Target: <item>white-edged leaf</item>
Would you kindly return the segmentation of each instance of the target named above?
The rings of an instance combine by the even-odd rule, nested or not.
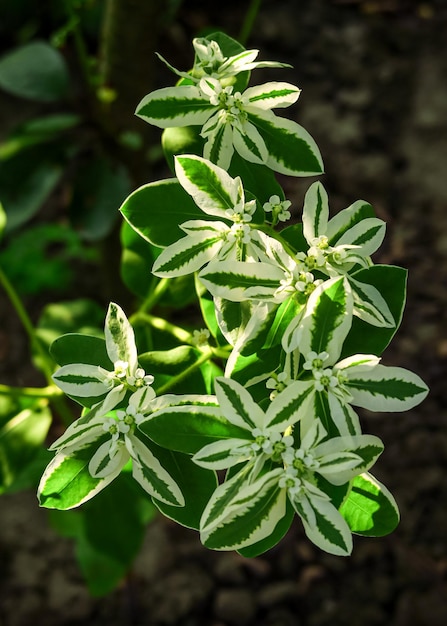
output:
[[[201,526],[201,541],[207,547],[218,550],[228,550],[239,549],[253,544],[269,536],[273,531],[286,512],[286,491],[278,488],[278,478],[282,470],[278,469],[270,472],[257,479],[254,483],[243,485],[238,491],[236,495],[224,508],[224,515],[219,517],[218,523],[210,526]],[[215,500],[221,496],[219,487],[210,500],[211,507],[215,505]],[[204,518],[207,511],[208,505],[204,513]]]
[[[237,126],[233,127],[232,136],[234,147],[243,159],[252,163],[262,164],[266,164],[268,157],[268,150],[264,141],[264,140],[254,125],[247,121],[240,130]]]
[[[252,441],[249,439],[226,439],[209,444],[196,453],[191,459],[198,465],[205,468],[215,470],[227,469],[247,460],[250,458],[250,450],[248,450],[248,444]]]
[[[82,422],[78,420],[69,425],[65,431],[49,448],[49,450],[56,450],[60,451],[63,448],[73,448],[71,447],[81,448],[99,438],[106,433],[103,428],[104,420],[101,418],[96,418],[86,422]]]
[[[118,442],[116,446],[110,445],[113,443],[109,440],[101,444],[89,462],[88,468],[91,475],[95,478],[106,478],[111,474],[116,477],[129,459],[129,453],[122,441]]]
[[[222,218],[226,217],[225,211],[232,209],[243,199],[243,189],[240,179],[233,179],[225,170],[198,156],[192,155],[182,155],[175,157],[175,169],[177,177],[181,185],[192,197],[196,203],[206,214]]]
[[[347,386],[353,398],[352,404],[378,412],[397,412],[409,410],[420,403],[427,396],[428,388],[418,375],[403,368],[379,365],[369,371],[355,371],[355,368],[343,370],[349,379]]]
[[[292,120],[276,116],[271,111],[257,109],[255,114],[249,111],[248,119],[257,129],[264,140],[270,155],[266,165],[277,172],[293,176],[304,176],[317,175],[323,173],[323,165],[320,152],[316,143],[305,129]]]
[[[305,355],[312,351],[318,354],[325,352],[329,353],[328,365],[334,363],[340,354],[343,342],[350,329],[352,321],[352,294],[348,281],[342,277],[336,277],[326,281],[317,287],[310,296],[300,325],[297,331],[299,338],[295,341],[300,348],[301,353]]]
[[[335,245],[345,232],[361,221],[367,218],[374,217],[374,211],[371,205],[363,200],[359,200],[341,211],[329,220],[326,233],[329,240],[330,245]]]
[[[96,397],[104,395],[108,392],[108,388],[102,380],[98,366],[76,363],[62,366],[54,373],[52,377],[54,381],[60,389],[69,395],[81,397]]]
[[[135,435],[131,435],[130,437],[126,437],[126,444],[132,457],[133,462],[132,467],[132,475],[148,494],[158,500],[174,506],[184,506],[185,502],[183,495],[178,485],[161,464],[159,460],[147,446]]]
[[[147,122],[161,128],[166,128],[180,126],[203,125],[217,107],[210,104],[210,100],[196,87],[192,85],[187,86],[182,86],[163,88],[152,92],[144,97],[138,105],[136,109],[135,114]]]
[[[312,403],[314,386],[312,381],[295,381],[289,385],[275,397],[273,401],[269,406],[265,414],[264,428],[271,428],[279,432],[284,432],[287,428],[295,423],[303,417],[308,411]]]
[[[355,476],[368,470],[375,462],[382,452],[384,447],[382,442],[378,437],[371,435],[360,435],[362,434],[350,437],[348,436],[339,437],[335,437],[317,445],[312,451],[313,456],[319,461],[318,473],[325,477],[328,481],[335,485],[341,485],[349,481]]]
[[[107,353],[113,364],[119,361],[128,362],[128,367],[130,372],[134,372],[138,366],[137,355],[134,332],[123,310],[118,304],[111,302],[109,305],[104,329]]]
[[[302,218],[303,226],[303,233],[310,246],[313,239],[326,234],[329,215],[328,198],[326,191],[321,183],[318,181],[311,185],[305,196]]]
[[[298,515],[301,517],[306,535],[313,543],[323,550],[329,553],[341,556],[348,556],[352,551],[352,536],[348,525],[334,505],[327,499],[309,495],[298,499],[291,499],[292,503]]]
[[[243,301],[247,299],[262,300],[273,300],[276,289],[280,286],[280,282],[284,277],[284,271],[277,267],[263,262],[255,263],[231,261],[211,262],[200,272],[199,277],[201,281],[214,297],[219,297],[236,302]]]
[[[349,436],[356,435],[361,433],[361,428],[359,418],[358,416],[349,404],[341,402],[340,398],[330,391],[328,392],[328,398],[330,418],[341,436]]]
[[[88,466],[95,447],[91,447],[68,453],[63,451],[56,454],[45,470],[38,487],[38,498],[41,506],[52,509],[67,510],[79,506],[93,497],[113,481],[120,471],[110,474],[104,478],[95,478],[89,473]]]
[[[222,118],[223,111],[220,111],[205,124],[202,130],[201,136],[207,138],[203,151],[203,157],[225,170],[229,168],[234,151],[233,142],[233,133],[231,125]]]
[[[284,82],[271,82],[248,88],[243,92],[243,98],[246,103],[246,110],[251,111],[254,106],[253,112],[256,113],[258,108],[268,110],[275,108],[284,108],[289,106],[296,102],[300,94],[301,90],[294,85]]]
[[[163,277],[173,277],[184,276],[199,270],[204,265],[214,258],[222,247],[223,243],[222,234],[218,233],[206,239],[200,232],[194,235],[188,235],[180,239],[175,243],[164,249],[155,261],[151,272],[156,276]]]
[[[386,301],[377,289],[373,286],[356,280],[351,277],[349,279],[352,291],[354,305],[353,314],[369,324],[380,327],[394,328],[396,324]]]
[[[385,222],[377,218],[366,218],[345,232],[336,243],[336,246],[345,245],[352,245],[359,246],[357,253],[364,257],[370,256],[379,248],[383,241],[385,234],[386,226]]]
[[[249,392],[237,382],[231,379],[220,377],[215,380],[215,389],[218,402],[223,415],[230,423],[250,431],[255,428],[262,428],[264,423],[264,412],[253,399]]]

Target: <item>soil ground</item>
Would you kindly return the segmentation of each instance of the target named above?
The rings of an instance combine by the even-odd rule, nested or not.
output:
[[[443,1],[422,3],[393,0],[362,2],[354,0],[293,2],[272,0],[264,3],[248,46],[262,49],[261,58],[288,61],[295,70],[282,70],[281,79],[297,83],[304,90],[294,110],[296,119],[313,135],[323,154],[327,171],[323,179],[335,212],[361,197],[369,201],[388,224],[387,240],[376,261],[409,268],[408,304],[399,334],[384,355],[383,363],[407,367],[422,376],[432,390],[424,404],[405,414],[363,416],[365,431],[382,437],[386,449],[374,471],[395,495],[401,509],[402,523],[392,535],[378,539],[355,538],[354,556],[344,559],[322,554],[307,541],[298,522],[277,548],[251,561],[232,553],[215,553],[204,550],[195,533],[158,518],[148,529],[144,547],[129,578],[109,597],[96,599],[88,595],[74,559],[72,544],[49,530],[45,511],[38,509],[33,492],[6,496],[1,500],[0,571],[0,626],[146,626],[150,625],[215,626],[440,626],[447,623],[447,335],[446,330],[447,286],[447,7]],[[223,27],[231,34],[237,33],[244,7],[234,3],[222,14],[198,3],[186,1],[179,18],[168,31],[164,47],[174,49],[190,32],[211,24]],[[2,316],[2,372],[17,371],[26,353],[21,330],[5,304]],[[286,181],[288,197],[299,207],[309,181]],[[26,368],[19,373],[22,380],[32,375]]]

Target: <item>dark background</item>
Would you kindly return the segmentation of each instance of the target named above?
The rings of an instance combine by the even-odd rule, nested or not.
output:
[[[321,150],[327,171],[323,177],[334,213],[360,198],[372,203],[378,215],[388,222],[387,238],[375,261],[409,268],[408,300],[402,327],[382,358],[385,364],[406,367],[419,374],[432,389],[424,404],[404,414],[363,415],[365,430],[382,437],[386,448],[373,473],[393,492],[401,508],[402,523],[390,537],[375,539],[355,538],[353,557],[345,559],[322,554],[307,541],[298,522],[279,546],[263,556],[250,561],[232,553],[212,553],[201,547],[196,534],[160,519],[149,527],[146,542],[129,578],[108,598],[90,599],[77,568],[71,542],[60,539],[48,528],[45,511],[39,510],[33,493],[4,496],[0,502],[0,626],[114,625],[251,626],[436,626],[447,623],[447,451],[446,408],[447,150],[447,6],[444,1],[264,0],[246,47],[261,49],[260,58],[291,63],[294,70],[255,71],[251,84],[271,79],[291,81],[303,89],[299,101],[288,113],[311,133]],[[192,59],[190,39],[206,28],[220,28],[237,38],[248,6],[246,1],[219,3],[184,0],[172,21],[163,27],[157,49],[177,67],[187,70]],[[1,294],[0,365],[5,382],[35,384],[22,330]],[[20,110],[15,99],[0,94],[0,127],[11,128],[15,118],[29,115],[29,109]],[[300,208],[309,180],[285,179],[281,181],[296,210]],[[172,78],[160,63],[153,81],[156,87],[172,85]],[[101,305],[107,296],[90,276],[84,280],[86,296],[96,291]],[[52,293],[28,298],[34,318]],[[165,175],[162,163],[157,163],[155,179]],[[53,215],[60,195],[55,195],[49,215]],[[77,292],[83,288],[82,276],[75,279]],[[10,33],[5,43],[13,46],[14,38]]]

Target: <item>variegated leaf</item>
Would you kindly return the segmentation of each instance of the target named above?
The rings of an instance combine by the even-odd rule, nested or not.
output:
[[[243,130],[242,130],[235,126],[232,131],[233,135],[233,146],[243,159],[252,163],[262,164],[266,164],[268,157],[268,150],[264,141],[264,140],[254,125],[248,122],[243,125]]]
[[[330,245],[335,245],[340,240],[344,233],[350,229],[356,224],[368,218],[374,217],[374,211],[371,205],[362,200],[359,200],[337,214],[329,220],[326,232]]]
[[[251,455],[248,445],[252,440],[248,436],[247,439],[228,439],[217,441],[206,446],[197,452],[192,459],[196,464],[207,469],[218,470],[226,469],[234,466],[249,459]]]
[[[201,527],[201,541],[207,547],[218,550],[230,550],[239,549],[253,544],[269,536],[286,513],[286,492],[278,488],[278,476],[282,470],[278,469],[268,473],[262,476],[252,484],[243,486],[227,506],[225,515],[219,519],[219,523],[209,527]],[[213,502],[219,488],[211,499]]]
[[[202,130],[201,136],[208,138],[204,146],[203,155],[206,159],[227,171],[230,166],[234,151],[233,142],[233,131],[231,125],[225,122],[218,113],[209,120],[209,124],[205,125]]]
[[[117,476],[129,459],[129,453],[122,441],[118,442],[114,447],[109,437],[109,440],[100,445],[91,459],[88,466],[90,474],[95,478],[106,478],[110,474]]]
[[[335,437],[317,445],[312,451],[313,456],[319,460],[318,473],[325,477],[328,481],[335,485],[341,485],[349,481],[355,476],[368,470],[375,462],[382,452],[384,447],[382,442],[378,437],[371,435],[358,435],[352,436]]]
[[[189,193],[196,203],[206,214],[222,218],[226,218],[226,211],[235,207],[243,198],[243,189],[240,179],[233,179],[226,171],[203,158],[193,155],[184,155],[175,157],[175,169],[178,180],[184,189]]]
[[[127,362],[129,371],[134,372],[138,366],[134,332],[122,308],[117,304],[111,302],[109,305],[104,327],[107,353],[113,364],[119,361]]]
[[[300,351],[305,355],[312,351],[318,353],[325,352],[329,353],[328,364],[333,364],[339,356],[345,338],[349,331],[352,321],[352,294],[347,280],[342,277],[337,277],[324,282],[315,289],[309,299],[298,331]]]
[[[303,233],[309,245],[312,245],[312,240],[326,233],[329,215],[328,198],[327,193],[322,184],[317,181],[309,188],[305,196],[302,219],[303,225]]]
[[[53,380],[61,390],[70,395],[84,398],[97,397],[104,395],[108,392],[108,388],[101,378],[98,366],[74,363],[62,366],[53,375]]]
[[[246,111],[256,113],[257,109],[261,109],[268,110],[274,108],[284,108],[289,106],[296,102],[300,94],[301,90],[297,87],[289,83],[283,82],[270,82],[257,86],[251,87],[244,91],[243,98],[246,103]]]
[[[132,471],[132,475],[148,494],[154,498],[170,505],[177,506],[184,506],[185,501],[182,493],[178,485],[164,468],[156,456],[136,435],[127,438],[127,444],[133,460]]]
[[[356,280],[350,276],[349,280],[352,290],[354,306],[353,314],[369,324],[380,327],[393,328],[396,324],[394,319],[385,300],[378,290],[373,286]]]
[[[361,247],[355,251],[365,257],[374,253],[380,246],[385,236],[386,224],[381,220],[377,218],[367,218],[356,224],[342,235],[335,245],[353,245]]]
[[[297,513],[301,518],[307,537],[316,545],[323,550],[329,553],[341,556],[348,556],[352,551],[352,536],[348,525],[339,512],[329,500],[313,496],[303,496],[300,500],[292,499],[292,503]]]
[[[204,265],[214,258],[222,247],[223,243],[222,233],[205,238],[200,232],[194,235],[189,235],[182,238],[170,246],[164,249],[154,263],[152,271],[153,274],[160,277],[173,277],[184,276],[199,270]]]
[[[372,411],[397,412],[409,410],[420,403],[427,396],[428,388],[419,376],[403,368],[378,365],[373,370],[356,372],[355,368],[344,370],[349,379],[347,386],[353,398],[352,403],[357,406],[366,408]]]
[[[52,509],[67,510],[79,506],[93,497],[114,480],[120,470],[103,478],[95,478],[89,473],[88,466],[95,447],[94,445],[87,448],[65,454],[63,451],[57,454],[47,467],[41,479],[38,489],[38,498],[41,506]]]
[[[197,87],[189,85],[185,86],[170,87],[157,90],[145,96],[137,106],[135,114],[147,122],[161,128],[166,128],[180,126],[203,125],[217,107],[211,104],[209,98],[203,95]]]
[[[261,262],[256,263],[229,261],[223,261],[208,264],[199,274],[200,279],[214,297],[219,297],[236,302],[243,301],[247,299],[260,300],[273,300],[275,292],[280,285],[280,281],[284,278],[284,272],[276,266]]]
[[[239,427],[250,431],[255,428],[263,428],[264,422],[264,413],[253,399],[247,390],[234,380],[226,378],[220,377],[215,380],[215,389],[220,408],[224,417],[232,424]]]
[[[271,111],[263,111],[258,109],[255,115],[252,111],[248,113],[248,119],[257,129],[263,138],[269,152],[268,166],[276,172],[294,176],[307,176],[320,174],[324,171],[320,152],[314,140],[304,128],[291,120],[275,116]]]
[[[312,381],[296,381],[285,387],[287,388],[278,394],[268,408],[265,415],[264,428],[271,428],[279,432],[284,432],[287,428],[295,423],[307,414],[312,403],[314,386]]]
[[[96,418],[86,422],[79,420],[77,420],[68,426],[64,433],[49,447],[49,450],[56,450],[60,451],[63,448],[80,448],[91,443],[105,434],[103,427],[104,422],[103,418]]]
[[[340,398],[330,391],[328,394],[329,414],[331,420],[335,426],[338,432],[342,437],[356,435],[361,433],[360,421],[358,416],[349,404],[341,402]]]

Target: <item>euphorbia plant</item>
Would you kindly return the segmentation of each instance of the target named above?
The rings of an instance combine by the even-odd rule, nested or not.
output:
[[[391,494],[369,472],[384,448],[377,436],[363,433],[356,407],[388,412],[409,410],[423,400],[428,389],[418,376],[404,369],[380,365],[380,357],[400,323],[405,297],[405,270],[372,262],[371,256],[382,243],[386,227],[367,202],[359,201],[330,218],[327,194],[321,182],[314,182],[306,193],[302,216],[286,197],[273,172],[302,177],[323,173],[322,159],[313,138],[298,124],[272,112],[295,103],[301,90],[284,82],[247,87],[250,71],[262,66],[281,67],[280,63],[254,61],[259,51],[247,50],[221,33],[193,41],[196,55],[191,72],[177,72],[179,84],[150,93],[137,107],[137,116],[166,130],[165,147],[179,133],[173,164],[175,178],[150,183],[131,193],[120,209],[126,221],[123,241],[138,259],[153,259],[152,273],[131,269],[124,255],[123,276],[134,290],[147,280],[146,299],[129,321],[119,305],[111,302],[105,320],[105,339],[79,335],[61,336],[51,349],[61,368],[54,373],[55,384],[84,407],[81,416],[50,447],[56,452],[39,485],[39,502],[48,508],[69,509],[88,501],[127,469],[161,511],[174,520],[198,530],[205,546],[220,550],[236,549],[246,556],[258,555],[278,543],[297,514],[309,539],[326,552],[346,556],[352,551],[352,534],[383,535],[392,531],[398,522],[398,508]],[[174,285],[171,294],[179,293],[190,303],[188,291],[194,286],[202,318],[191,332],[149,311]],[[169,349],[154,349],[152,331],[170,335]],[[194,141],[181,147],[182,136]]]

